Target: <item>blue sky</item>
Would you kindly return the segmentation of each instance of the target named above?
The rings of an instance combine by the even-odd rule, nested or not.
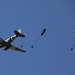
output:
[[[38,75],[75,75],[75,50],[71,51],[70,50],[70,49],[75,42],[75,34],[74,36],[73,31],[75,28],[75,1],[73,0],[11,0],[13,1],[7,0],[1,0],[0,3],[0,37],[4,39],[4,40],[13,35],[14,35],[14,30],[18,30],[20,28],[22,29],[22,33],[26,32],[26,37],[24,38],[17,38],[12,44],[20,48],[20,45],[23,44],[23,49],[27,51],[27,53],[22,53],[10,50],[6,51],[8,52],[3,51],[3,47],[1,50],[0,48],[0,75]],[[39,36],[43,28],[46,28],[47,30],[47,31],[43,37],[39,40],[33,49],[31,47],[32,45],[36,40]]]

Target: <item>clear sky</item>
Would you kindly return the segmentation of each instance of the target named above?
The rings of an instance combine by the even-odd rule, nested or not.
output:
[[[75,75],[75,49],[72,51],[70,51],[70,49],[75,42],[75,34],[74,36],[73,31],[75,28],[75,1],[73,0],[0,0],[0,37],[5,40],[6,39],[11,36],[14,35],[14,30],[18,30],[20,28],[22,29],[22,33],[26,32],[26,37],[24,38],[17,38],[12,44],[20,48],[20,45],[23,44],[23,49],[27,51],[27,53],[22,53],[10,50],[10,48],[7,52],[3,51],[3,47],[1,50],[0,48],[0,75]],[[39,40],[33,49],[31,47],[32,45],[40,35],[41,32],[44,27],[45,29],[46,27],[47,31],[43,37]]]

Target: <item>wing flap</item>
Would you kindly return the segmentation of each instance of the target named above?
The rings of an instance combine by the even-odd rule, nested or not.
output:
[[[15,50],[21,52],[26,52],[26,51],[16,47],[12,45],[9,49]]]

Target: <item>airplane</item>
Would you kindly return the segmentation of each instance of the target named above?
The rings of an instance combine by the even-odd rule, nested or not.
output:
[[[11,44],[13,41],[14,40],[19,36],[20,37],[25,37],[25,35],[21,33],[21,29],[17,30],[14,30],[15,35],[14,35],[9,38],[5,40],[4,41],[1,37],[0,40],[0,48],[6,47],[3,49],[6,51],[9,49],[15,50],[21,52],[26,52],[26,51],[14,46]]]

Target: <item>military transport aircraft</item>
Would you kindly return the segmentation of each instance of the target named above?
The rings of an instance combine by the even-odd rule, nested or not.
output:
[[[16,47],[10,44],[14,41],[12,40],[15,40],[18,36],[23,37],[25,37],[25,35],[21,34],[21,29],[17,30],[19,31],[14,30],[15,35],[11,36],[11,37],[5,40],[4,41],[1,37],[0,40],[0,48],[5,47],[4,49],[5,51],[9,49],[10,49],[22,52],[26,52],[26,51]]]

